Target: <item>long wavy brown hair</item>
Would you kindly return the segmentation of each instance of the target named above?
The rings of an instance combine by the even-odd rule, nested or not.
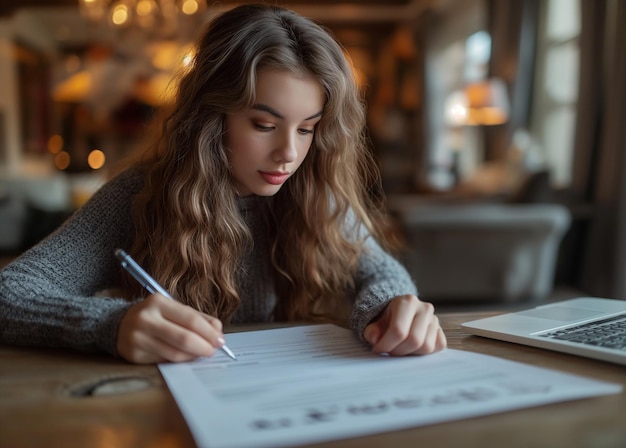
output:
[[[256,76],[260,68],[272,68],[311,76],[319,82],[326,99],[322,118],[317,125],[310,151],[299,169],[270,201],[271,262],[278,301],[274,314],[276,320],[309,320],[322,301],[353,288],[357,260],[363,249],[363,229],[367,229],[382,244],[388,243],[384,228],[379,175],[365,137],[365,109],[349,62],[342,49],[329,32],[314,22],[280,7],[250,4],[231,9],[213,20],[198,43],[192,67],[180,79],[174,107],[162,121],[158,138],[135,164],[143,174],[144,184],[134,203],[135,240],[130,252],[142,264],[180,301],[229,322],[240,304],[237,282],[242,258],[252,243],[252,236],[239,211],[223,140],[225,116],[254,105]],[[140,294],[134,281],[126,277],[125,284],[130,293]]]

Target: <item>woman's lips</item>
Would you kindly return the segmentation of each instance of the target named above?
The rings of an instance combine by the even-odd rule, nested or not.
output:
[[[268,183],[274,185],[280,185],[284,183],[289,177],[289,173],[277,172],[263,172],[259,171],[259,173],[264,180]]]

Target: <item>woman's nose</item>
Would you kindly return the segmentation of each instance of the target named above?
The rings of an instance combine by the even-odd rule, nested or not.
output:
[[[281,139],[273,153],[273,160],[278,163],[289,163],[295,161],[297,158],[298,151],[297,148],[297,140],[296,136],[291,133],[288,133]]]

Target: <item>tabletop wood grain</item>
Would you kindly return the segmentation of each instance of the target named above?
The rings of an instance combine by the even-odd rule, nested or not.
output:
[[[69,448],[194,447],[194,441],[178,408],[156,366],[136,366],[108,356],[52,349],[37,349],[0,346],[0,448],[58,447]],[[510,412],[320,444],[314,446],[331,448],[404,447],[525,447],[626,448],[626,391],[620,394],[554,404]],[[460,323],[493,314],[481,312],[442,314],[440,318],[451,348],[477,352],[626,385],[626,367],[468,335],[460,329]],[[250,326],[235,330],[257,329],[262,327]]]

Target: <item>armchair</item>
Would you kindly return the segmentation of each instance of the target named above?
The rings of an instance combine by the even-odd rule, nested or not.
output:
[[[409,197],[396,197],[389,200],[390,210],[397,220],[405,242],[402,259],[416,282],[421,297],[434,302],[449,301],[461,301],[465,303],[473,301],[496,300],[509,303],[527,300],[532,301],[542,301],[552,291],[559,245],[571,222],[568,209],[557,204],[465,203],[454,204],[421,203]]]

